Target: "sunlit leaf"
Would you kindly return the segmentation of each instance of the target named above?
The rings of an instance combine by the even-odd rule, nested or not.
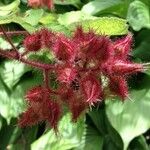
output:
[[[133,102],[129,100],[126,100],[123,104],[122,102],[117,100],[113,101],[114,100],[108,100],[106,104],[107,105],[106,110],[108,117],[112,125],[119,133],[122,138],[124,145],[124,150],[126,150],[131,140],[137,136],[147,131],[150,127],[149,115],[150,111],[149,106],[150,108],[150,90],[148,89],[145,89],[138,91],[133,91],[130,97],[132,98]]]
[[[43,9],[31,9],[27,11],[26,10],[25,17],[24,16],[23,20],[33,26],[36,26],[43,15],[44,13]]]
[[[29,71],[29,68],[28,68],[23,64],[16,61],[8,60],[10,61],[6,61],[1,65],[0,70],[0,74],[2,78],[5,83],[10,89],[13,88],[20,79],[20,78],[25,72]]]
[[[7,16],[12,14],[17,11],[15,10],[18,10],[18,7],[20,3],[20,0],[16,0],[12,2],[12,3],[5,6],[0,6],[0,20],[1,18],[2,17]]]
[[[123,35],[128,33],[128,26],[126,20],[117,18],[118,17],[103,17],[93,20],[86,21],[82,21],[81,24],[86,31],[88,31],[89,29],[93,29],[97,32],[96,33],[100,34],[109,35]]]

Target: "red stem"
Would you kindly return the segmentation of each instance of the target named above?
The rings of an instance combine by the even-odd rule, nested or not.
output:
[[[18,51],[12,42],[10,38],[9,38],[2,25],[0,25],[0,29],[5,37],[6,39],[15,51],[18,53]]]
[[[13,53],[13,51],[5,51],[0,49],[0,55],[4,57],[12,59],[17,60],[30,66],[38,68],[43,70],[48,69],[46,70],[55,69],[55,66],[50,64],[40,63],[42,62],[33,61],[26,59],[22,57],[18,57],[21,55],[18,55],[18,51],[17,53]]]
[[[46,89],[49,89],[49,70],[45,69],[43,73],[44,75],[44,85]]]
[[[28,35],[30,34],[26,31],[5,31],[5,32],[8,36],[21,35]],[[5,34],[4,33],[4,32],[0,32],[0,36]]]

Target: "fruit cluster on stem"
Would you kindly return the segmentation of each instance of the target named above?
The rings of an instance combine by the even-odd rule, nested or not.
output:
[[[26,126],[30,126],[40,122],[46,121],[50,123],[51,127],[57,130],[57,125],[63,111],[63,105],[67,106],[72,114],[72,121],[76,122],[79,116],[87,110],[89,106],[99,103],[111,95],[119,96],[124,101],[128,96],[128,92],[127,79],[129,75],[142,71],[147,69],[148,64],[140,64],[131,62],[128,57],[131,50],[132,40],[132,34],[130,33],[122,38],[111,40],[108,36],[96,34],[92,29],[87,32],[83,30],[82,26],[78,26],[70,37],[63,34],[50,31],[47,29],[43,29],[25,37],[23,43],[25,50],[23,53],[19,53],[2,26],[1,29],[6,39],[12,46],[12,51],[4,51],[0,48],[0,56],[19,61],[34,68],[40,69],[43,73],[43,84],[32,88],[26,93],[25,98],[28,104],[28,109],[24,112],[19,120],[19,125],[23,127]],[[43,50],[45,49],[54,55],[54,60],[53,64],[30,60],[27,56],[31,53],[35,53]],[[52,88],[50,82],[51,74],[55,75],[57,86],[56,90]]]

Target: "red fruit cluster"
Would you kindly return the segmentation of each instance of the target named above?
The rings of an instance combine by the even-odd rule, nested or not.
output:
[[[68,37],[62,34],[54,33],[45,29],[42,30],[27,37],[24,41],[24,45],[27,51],[35,51],[39,50],[43,47],[48,48],[55,56],[54,70],[48,70],[55,74],[58,83],[58,88],[54,90],[50,87],[43,88],[39,87],[34,88],[27,93],[26,98],[29,103],[29,109],[24,113],[22,118],[20,121],[21,126],[31,125],[43,120],[49,121],[52,127],[56,128],[59,118],[61,114],[61,109],[60,104],[65,104],[72,113],[72,120],[76,121],[79,116],[87,109],[89,105],[93,105],[103,100],[108,96],[107,93],[111,93],[114,95],[119,96],[123,101],[128,95],[127,77],[131,74],[135,73],[139,71],[143,71],[143,65],[131,62],[128,58],[128,54],[130,53],[132,41],[132,36],[130,33],[126,36],[120,39],[112,40],[108,36],[100,35],[96,34],[93,30],[89,30],[89,32],[84,32],[83,28],[80,25],[74,32],[72,36]]]

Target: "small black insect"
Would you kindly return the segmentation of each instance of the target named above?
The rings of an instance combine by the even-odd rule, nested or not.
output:
[[[74,79],[71,83],[70,85],[72,89],[76,91],[77,90],[79,90],[80,86],[79,81],[76,79]]]

